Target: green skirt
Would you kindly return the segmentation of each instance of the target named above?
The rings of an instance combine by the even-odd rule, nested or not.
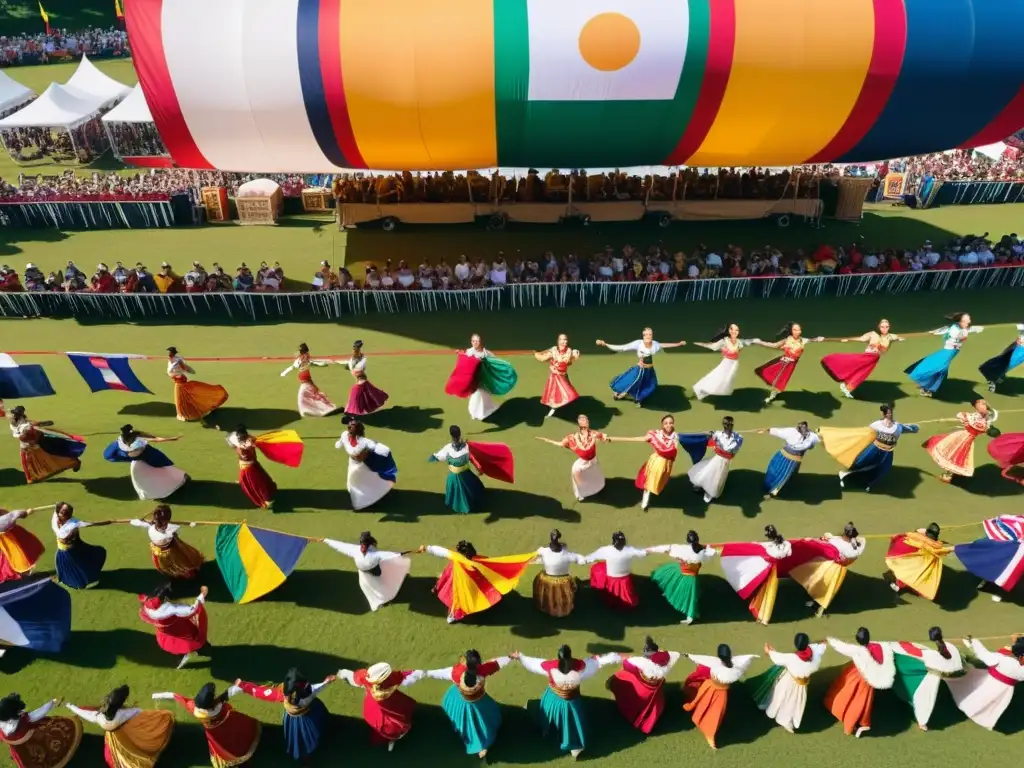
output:
[[[682,573],[680,564],[676,562],[670,562],[659,567],[651,574],[651,579],[659,588],[670,605],[676,610],[685,616],[694,620],[700,617],[698,601],[699,595],[697,576]]]
[[[778,679],[784,671],[784,667],[777,665],[773,665],[763,673],[747,679],[745,683],[752,695],[755,702],[760,709],[767,709],[769,703],[776,683]]]
[[[483,499],[484,487],[479,478],[473,472],[471,468],[458,473],[449,472],[446,482],[445,495],[445,505],[453,511],[460,514],[468,514],[481,508]]]
[[[914,695],[928,673],[925,663],[921,660],[907,655],[893,653],[893,659],[896,670],[896,677],[893,690],[899,699],[906,703],[913,704]]]
[[[486,694],[476,701],[466,701],[457,685],[449,688],[442,701],[442,708],[449,718],[454,729],[464,743],[467,754],[475,755],[492,746],[495,740],[502,721],[501,710],[493,698]]]
[[[560,739],[560,747],[563,752],[585,749],[585,723],[582,702],[579,696],[569,699],[563,699],[548,688],[539,701],[534,700],[529,703],[528,708],[541,725],[543,735],[546,737],[554,731]]]
[[[494,357],[482,358],[478,376],[478,386],[494,396],[499,397],[506,395],[517,385],[517,374],[511,364]]]

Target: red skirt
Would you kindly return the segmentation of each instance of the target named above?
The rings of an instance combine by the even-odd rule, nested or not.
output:
[[[386,392],[374,386],[368,380],[361,383],[354,384],[351,389],[345,409],[346,413],[352,415],[362,415],[369,414],[383,407],[389,396]]]
[[[836,353],[827,355],[821,359],[821,364],[826,373],[836,382],[845,384],[848,390],[852,391],[869,377],[879,362],[880,354],[863,352],[861,353]]]
[[[461,398],[469,398],[477,389],[477,376],[481,363],[480,359],[459,353],[455,367],[448,379],[444,389],[446,394]]]
[[[767,384],[780,392],[784,392],[799,361],[780,356],[755,369],[755,373]]]
[[[579,395],[571,383],[567,375],[560,375],[551,373],[548,378],[541,399],[541,403],[550,408],[558,408],[566,405],[577,399]]]
[[[450,562],[439,577],[433,589],[439,600],[448,608],[450,617],[457,622],[466,616],[462,610],[457,609],[452,614],[452,606],[453,598],[452,593],[453,583],[452,572],[453,566]]]
[[[395,741],[403,737],[411,730],[413,713],[416,705],[416,701],[399,691],[382,701],[377,701],[368,692],[364,698],[363,711],[364,719],[371,729],[371,743],[380,744]]]
[[[252,756],[258,746],[261,734],[261,723],[252,717],[231,708],[229,704],[223,704],[229,710],[217,726],[205,730],[210,756],[220,761],[220,765],[240,765],[240,759]],[[214,765],[218,765],[217,761],[210,760]]]
[[[634,585],[631,575],[620,577],[611,577],[607,575],[606,563],[602,561],[592,565],[590,573],[590,588],[598,591],[602,600],[607,606],[616,610],[633,610],[639,605],[639,597]]]
[[[0,533],[0,583],[8,581],[21,579],[23,575],[32,569],[45,551],[44,545],[35,535],[18,525],[14,525],[4,533]]]
[[[268,508],[272,505],[274,496],[277,491],[277,486],[263,467],[257,461],[245,466],[241,466],[239,472],[239,483],[244,493],[257,507]]]
[[[198,611],[192,616],[187,618],[177,617],[162,626],[158,626],[156,630],[156,637],[159,648],[172,655],[182,655],[200,650],[206,645],[208,629],[207,624],[207,616],[204,605],[200,605]]]
[[[608,680],[608,688],[612,693],[620,712],[628,722],[645,734],[651,733],[665,709],[665,699],[662,680],[654,687],[635,674],[626,670],[619,670]]]

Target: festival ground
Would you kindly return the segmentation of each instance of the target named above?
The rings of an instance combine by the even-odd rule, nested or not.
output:
[[[567,435],[578,412],[612,435],[635,436],[655,427],[662,412],[675,412],[680,432],[713,429],[730,413],[741,430],[796,424],[858,426],[877,419],[879,402],[895,401],[897,418],[907,423],[950,416],[984,389],[976,367],[1012,340],[1021,302],[1014,293],[979,292],[795,302],[776,301],[485,314],[370,316],[348,324],[228,327],[101,325],[42,320],[4,323],[5,349],[46,368],[58,396],[25,401],[30,416],[89,437],[82,472],[30,487],[22,479],[15,440],[0,443],[0,484],[7,509],[68,500],[87,521],[142,516],[153,504],[136,500],[125,465],[103,462],[102,449],[124,422],[160,436],[184,435],[164,449],[194,480],[170,500],[177,520],[241,521],[307,535],[352,541],[369,528],[385,548],[398,550],[470,539],[484,555],[533,551],[558,527],[572,551],[590,553],[621,528],[635,547],[680,542],[691,527],[707,542],[759,540],[768,522],[791,538],[838,531],[851,519],[864,534],[896,533],[935,522],[953,526],[1019,510],[1023,491],[1000,477],[980,443],[976,477],[947,487],[919,442],[950,425],[927,425],[901,442],[892,474],[870,494],[839,490],[835,463],[819,448],[777,501],[761,501],[762,473],[778,442],[749,433],[720,502],[708,507],[689,489],[682,460],[666,491],[644,515],[632,479],[649,452],[644,445],[601,445],[600,457],[609,485],[593,501],[574,502],[568,474],[573,455],[533,439]],[[893,594],[881,579],[885,540],[871,539],[827,618],[815,620],[796,584],[783,583],[771,626],[756,625],[713,562],[703,573],[702,621],[686,628],[646,577],[662,557],[637,562],[641,607],[629,616],[611,613],[584,587],[571,617],[560,621],[536,612],[529,596],[534,568],[503,604],[462,624],[445,624],[445,610],[430,591],[442,563],[419,555],[396,603],[370,614],[349,560],[313,543],[283,587],[253,604],[234,605],[213,562],[177,596],[191,599],[201,583],[209,585],[212,658],[178,671],[138,618],[137,594],[159,585],[143,532],[125,525],[84,531],[85,540],[108,547],[108,564],[97,588],[73,595],[74,634],[61,656],[46,660],[9,649],[0,667],[30,706],[54,696],[92,705],[115,684],[130,683],[134,702],[148,707],[151,692],[173,690],[191,696],[208,679],[278,681],[291,665],[313,678],[383,660],[404,669],[449,667],[470,646],[488,658],[516,650],[550,658],[562,642],[580,654],[640,649],[648,633],[665,649],[708,654],[725,641],[738,653],[761,653],[765,641],[787,649],[795,632],[851,638],[858,626],[868,626],[876,639],[927,640],[928,627],[940,624],[948,638],[1024,632],[1019,596],[997,605],[976,591],[976,581],[950,557],[937,604]],[[595,338],[624,343],[652,324],[660,341],[706,340],[723,321],[739,322],[744,336],[770,337],[786,320],[800,320],[807,335],[856,336],[886,316],[900,335],[935,328],[944,313],[966,308],[986,330],[966,343],[947,384],[934,400],[919,397],[901,369],[939,346],[934,336],[897,344],[853,400],[844,399],[816,362],[824,353],[855,347],[827,343],[810,347],[789,391],[769,407],[752,369],[770,355],[755,348],[744,352],[737,392],[719,404],[693,401],[691,385],[718,362],[718,356],[689,346],[658,357],[660,389],[643,410],[612,399],[606,383],[629,362],[594,346]],[[791,736],[758,712],[742,687],[734,687],[716,762],[732,766],[760,762],[809,767],[841,749],[848,765],[896,766],[910,759],[963,763],[983,752],[993,763],[1016,757],[1015,740],[965,721],[948,698],[942,698],[928,734],[917,731],[908,706],[881,694],[869,738],[847,739],[821,703],[844,658],[831,651],[811,685],[805,725]],[[346,457],[333,447],[341,428],[338,418],[298,419],[294,379],[278,377],[284,362],[201,362],[199,357],[286,357],[304,340],[316,356],[345,355],[356,337],[364,341],[372,380],[392,395],[387,408],[366,418],[367,434],[391,446],[399,466],[399,486],[378,505],[355,514],[345,491]],[[253,509],[237,485],[236,459],[216,429],[176,421],[162,350],[173,343],[194,364],[199,380],[223,384],[231,398],[209,421],[228,429],[243,421],[251,431],[295,427],[307,444],[302,468],[269,467],[281,489],[277,513]],[[442,394],[455,354],[475,330],[494,351],[546,348],[562,330],[583,353],[571,375],[583,398],[551,420],[538,400],[548,369],[529,356],[508,354],[520,376],[517,388],[487,424],[469,422],[465,402]],[[412,734],[389,755],[370,748],[360,712],[362,694],[341,683],[323,693],[335,722],[317,764],[351,764],[368,758],[416,765],[471,765],[439,706],[447,686],[426,680],[408,691],[419,703]],[[708,757],[707,746],[680,708],[679,681],[690,671],[684,660],[668,685],[670,708],[654,734],[645,740],[620,718],[604,686],[605,672],[583,686],[593,736],[584,757],[596,766],[618,766],[626,760],[657,768]],[[426,459],[446,442],[449,424],[459,423],[471,439],[506,441],[516,455],[516,486],[488,487],[485,513],[458,517],[443,507],[444,469]],[[543,681],[513,665],[487,684],[506,717],[490,759],[496,764],[537,764],[568,760],[538,734],[522,707],[543,691]],[[133,367],[154,394],[90,393],[65,357],[17,353],[67,349],[151,354]],[[242,697],[233,703],[267,723],[255,766],[280,766],[284,761],[278,708]],[[182,719],[162,767],[209,764],[200,728]],[[1023,431],[1024,380],[1016,377],[990,398],[1004,431]],[[351,380],[339,366],[317,371],[317,384],[341,403]],[[54,545],[47,518],[41,514],[27,523],[48,545],[40,568],[52,570]],[[98,765],[102,744],[92,728],[74,765]],[[182,533],[212,559],[214,528],[199,527]],[[1019,695],[1001,722],[1010,733],[1024,729],[1024,701]],[[953,542],[982,536],[980,528],[948,531]]]

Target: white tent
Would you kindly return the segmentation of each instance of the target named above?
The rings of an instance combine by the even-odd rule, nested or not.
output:
[[[136,85],[124,100],[102,118],[103,123],[152,123],[153,119],[144,95],[140,85]]]
[[[103,97],[85,95],[81,96],[70,92],[61,85],[53,83],[31,104],[0,121],[0,129],[33,127],[70,128],[77,126],[96,116],[109,101]]]
[[[75,72],[64,85],[64,89],[81,98],[92,96],[103,97],[103,102],[115,102],[125,97],[130,93],[131,88],[103,73],[85,56],[83,56]]]
[[[0,70],[0,113],[16,108],[32,100],[35,95],[34,91],[18,82],[13,79],[4,72]]]

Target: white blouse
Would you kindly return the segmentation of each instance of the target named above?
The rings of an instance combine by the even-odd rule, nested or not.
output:
[[[718,448],[724,452],[731,454],[736,454],[742,445],[743,439],[737,432],[727,433],[723,430],[718,430],[712,433],[712,437]]]
[[[665,679],[672,669],[681,657],[682,654],[678,652],[666,652],[669,658],[668,663],[664,665],[657,664],[650,659],[644,656],[632,657],[625,659],[623,663],[628,663],[640,671],[644,678],[652,681]]]
[[[154,524],[143,520],[133,519],[129,522],[133,527],[146,528],[150,541],[154,544],[160,546],[166,546],[171,543],[180,527],[179,525],[168,523],[164,531],[158,530]]]
[[[176,355],[175,357],[168,360],[167,367],[167,375],[170,376],[183,375],[189,372],[188,367],[184,360],[180,355]]]
[[[347,432],[342,434],[335,445],[336,449],[344,449],[352,460],[366,451],[370,451],[381,456],[386,456],[390,453],[390,449],[385,445],[364,437],[357,438],[354,446],[352,443]]]
[[[129,720],[142,712],[141,708],[123,708],[118,710],[113,719],[108,720],[104,713],[98,711],[86,710],[70,704],[66,704],[67,708],[81,719],[97,725],[102,729],[106,731],[112,731],[117,729]]]
[[[62,524],[59,524],[56,511],[54,512],[51,519],[51,528],[58,539],[65,540],[78,528],[89,527],[91,523],[80,520],[74,517],[70,518]]]
[[[119,437],[117,441],[119,449],[127,453],[132,458],[136,458],[141,455],[148,443],[144,438],[137,437],[129,444]]]
[[[519,658],[520,663],[526,671],[547,677],[561,690],[570,690],[578,688],[583,681],[593,676],[602,666],[621,662],[621,657],[614,652],[600,657],[593,657],[586,659],[584,669],[580,671],[573,670],[568,673],[562,673],[556,668],[547,671],[542,666],[546,660],[522,655]]]
[[[1,515],[0,516],[0,533],[5,532],[16,526],[18,520],[27,517],[27,510],[14,510]]]
[[[644,549],[637,549],[627,545],[620,550],[610,544],[600,548],[586,557],[584,562],[591,563],[602,561],[606,562],[607,576],[618,578],[630,575],[632,561],[636,558],[646,557],[647,553]]]
[[[22,436],[33,428],[33,425],[28,421],[24,421],[17,425],[11,425],[10,428],[12,436],[19,439],[20,448],[29,448],[34,444],[32,443],[21,440]]]
[[[56,704],[54,700],[45,703],[36,709],[26,714],[28,721],[34,723],[46,717]],[[14,719],[0,722],[0,729],[5,735],[9,736],[15,732],[21,721],[21,717]]]
[[[477,350],[472,347],[465,349],[466,356],[481,359],[491,357],[493,357],[493,354],[485,348]]]
[[[867,648],[858,644],[847,643],[831,637],[826,640],[832,648],[839,653],[850,658],[866,682],[874,689],[884,690],[892,688],[896,674],[891,645],[884,643],[878,643],[882,650],[883,659],[881,664],[875,661]]]
[[[365,372],[367,361],[367,357],[362,355],[358,360],[354,357],[351,358],[343,363],[348,369],[354,373]]]
[[[673,544],[671,545],[661,545],[651,548],[649,552],[656,553],[665,554],[674,559],[681,561],[690,565],[702,565],[711,560],[719,551],[709,546],[704,546],[700,552],[695,552],[690,544]]]
[[[860,557],[863,553],[866,545],[866,539],[863,537],[857,537],[852,541],[848,541],[840,536],[834,536],[830,533],[826,533],[823,538],[830,544],[836,548],[843,559],[847,561],[853,561]]]
[[[784,559],[792,554],[792,544],[785,540],[779,544],[774,542],[760,543],[767,555],[772,559]]]
[[[1015,657],[989,651],[979,640],[973,638],[965,644],[983,664],[990,668],[994,668],[1001,674],[1009,678],[1024,683],[1024,666]]]
[[[425,672],[425,676],[432,679],[451,681],[454,667],[449,667],[444,669],[430,670]],[[509,657],[505,656],[490,660],[498,664],[499,670],[505,667],[513,660]]]
[[[739,681],[755,659],[760,657],[756,655],[739,655],[731,657],[732,666],[728,667],[716,656],[709,656],[693,654],[685,654],[691,661],[698,665],[707,667],[710,671],[711,678],[720,684],[730,685]]]
[[[924,646],[916,643],[910,643],[920,654],[919,659],[924,663],[928,671],[937,675],[952,675],[962,671],[964,667],[961,655],[958,649],[950,643],[945,643],[946,650],[949,654],[949,658],[942,655],[937,648]],[[901,643],[891,643],[890,645],[894,653],[907,656],[915,656],[915,654],[908,652]]]
[[[605,344],[606,348],[614,352],[623,352],[630,351],[635,352],[639,359],[643,359],[650,358],[661,351],[662,347],[657,341],[652,340],[650,346],[646,346],[642,340],[637,340],[623,345]]]
[[[401,553],[382,551],[370,546],[364,554],[358,544],[351,544],[331,539],[324,539],[323,543],[336,551],[353,559],[355,566],[359,571],[368,572],[373,570],[379,566],[381,562],[401,557]]]
[[[538,557],[532,563],[537,564],[542,564],[545,572],[548,576],[563,576],[568,575],[571,564],[583,565],[587,562],[585,558],[564,548],[558,552],[554,552],[548,547],[542,547],[537,550]]]
[[[450,458],[455,459],[465,456],[469,453],[468,443],[464,443],[457,449],[449,442],[439,450],[433,454],[434,458],[438,461],[446,461]]]
[[[788,673],[795,678],[805,680],[820,668],[823,656],[827,648],[827,643],[813,643],[808,646],[811,651],[811,658],[807,660],[802,659],[796,653],[788,652],[769,651],[768,655],[772,663],[785,668]]]
[[[945,336],[943,349],[948,350],[959,350],[966,339],[970,334],[980,333],[984,330],[984,326],[972,326],[965,330],[958,325],[952,325],[940,328],[930,332],[934,335]]]
[[[769,429],[769,434],[774,437],[783,440],[786,444],[785,449],[789,452],[796,455],[802,455],[816,446],[820,441],[820,436],[813,432],[809,432],[805,435],[801,434],[797,428],[773,428]]]
[[[191,605],[183,605],[166,601],[160,605],[160,607],[154,610],[143,606],[143,610],[148,617],[154,620],[158,621],[174,617],[188,617],[193,615],[205,601],[205,597],[200,594]]]

